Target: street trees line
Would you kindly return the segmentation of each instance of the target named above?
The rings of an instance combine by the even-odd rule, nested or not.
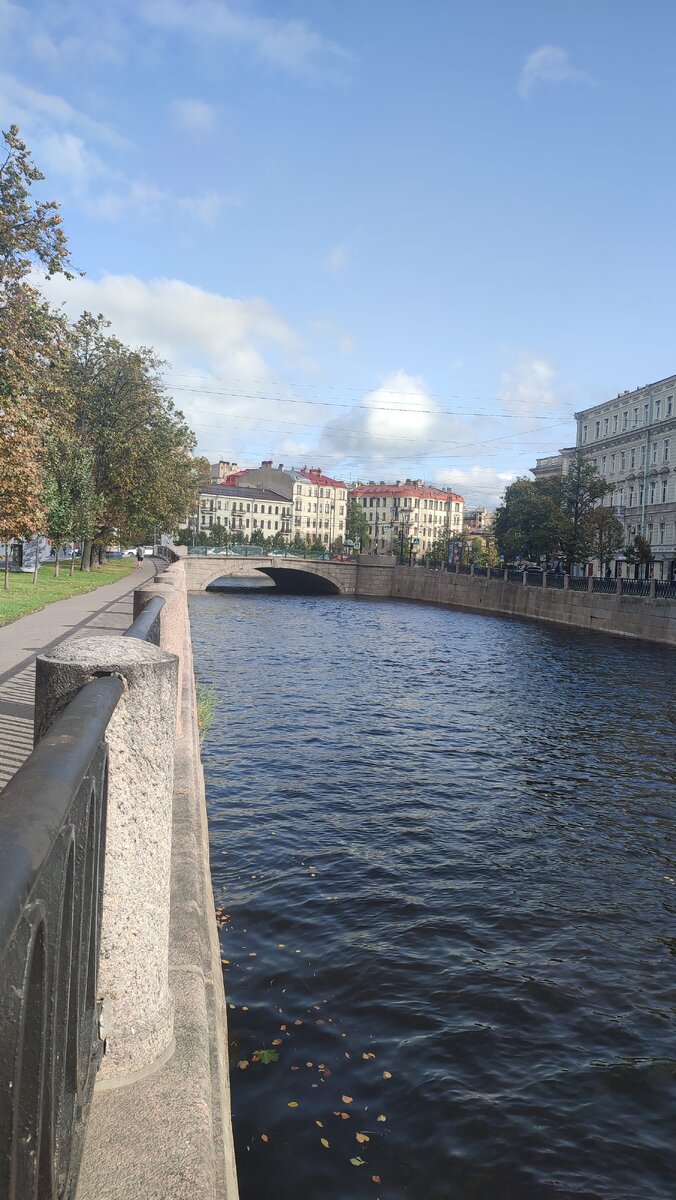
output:
[[[582,452],[578,451],[571,461],[567,475],[550,479],[518,479],[506,488],[502,505],[495,511],[494,534],[498,549],[508,562],[518,558],[537,562],[543,557],[550,561],[556,559],[568,569],[593,557],[604,566],[623,548],[624,532],[622,524],[608,507],[600,503],[611,488]],[[641,539],[637,538],[631,547],[624,547],[625,559],[638,562],[636,545]]]
[[[164,389],[161,376],[162,364],[149,347],[130,348],[110,334],[107,319],[86,312],[73,324],[48,305],[33,282],[37,273],[73,275],[67,241],[57,203],[35,200],[31,188],[45,177],[35,166],[16,126],[3,133],[5,158],[0,165],[0,539],[5,543],[5,583],[8,587],[9,541],[43,534],[55,542],[80,541],[83,547],[81,568],[87,571],[114,535],[124,541],[147,541],[156,523],[169,530],[189,510],[197,490],[199,467],[192,455],[195,438]]]

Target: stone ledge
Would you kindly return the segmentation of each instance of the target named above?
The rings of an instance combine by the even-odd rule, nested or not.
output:
[[[78,1200],[237,1200],[238,1192],[231,1125],[228,1069],[226,1007],[209,863],[208,828],[197,724],[192,653],[186,605],[186,642],[183,660],[183,729],[176,746],[172,833],[171,901],[169,971],[175,998],[175,1053],[152,1074],[128,1085],[95,1090],[78,1192]]]

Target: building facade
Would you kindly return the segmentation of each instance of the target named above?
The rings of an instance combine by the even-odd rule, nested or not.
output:
[[[269,489],[284,497],[291,505],[292,512],[288,540],[293,540],[297,536],[307,543],[319,542],[328,548],[338,542],[344,543],[345,538],[347,511],[347,486],[344,482],[325,475],[320,467],[284,469],[283,463],[274,468],[271,460],[263,461],[260,468],[250,468],[232,475],[227,482],[238,488],[257,486]]]
[[[611,507],[623,525],[627,545],[639,533],[651,544],[656,578],[676,579],[676,473],[674,469],[676,445],[676,375],[630,392],[625,391],[611,400],[576,413],[577,431],[576,447],[587,455],[610,486],[603,503]]]
[[[426,486],[422,480],[410,480],[403,481],[359,484],[350,489],[350,496],[363,506],[369,525],[369,545],[361,548],[374,553],[395,553],[403,556],[404,552],[411,558],[428,553],[434,543],[441,538],[448,540],[462,533],[464,501],[461,496],[449,490]]]
[[[191,522],[197,541],[212,534],[214,527],[222,527],[225,532],[224,540],[233,534],[243,535],[244,540],[249,541],[254,532],[262,533],[266,538],[281,536],[288,542],[291,525],[291,505],[288,498],[269,489],[221,484],[201,486],[199,491],[198,512],[193,515]]]

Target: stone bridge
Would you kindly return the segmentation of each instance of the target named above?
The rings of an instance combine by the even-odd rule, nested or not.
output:
[[[325,561],[287,555],[267,555],[242,557],[233,555],[189,555],[183,559],[188,590],[193,592],[205,590],[217,580],[231,578],[244,579],[264,575],[271,579],[280,591],[299,593],[313,593],[355,595],[358,568],[356,562]]]

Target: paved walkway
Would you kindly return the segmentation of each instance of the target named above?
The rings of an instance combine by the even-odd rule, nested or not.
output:
[[[123,632],[131,623],[133,616],[133,590],[155,574],[155,561],[146,559],[142,570],[134,570],[122,580],[101,587],[91,592],[65,599],[0,628],[0,788],[1,790],[32,750],[35,671],[35,658],[67,638]]]

